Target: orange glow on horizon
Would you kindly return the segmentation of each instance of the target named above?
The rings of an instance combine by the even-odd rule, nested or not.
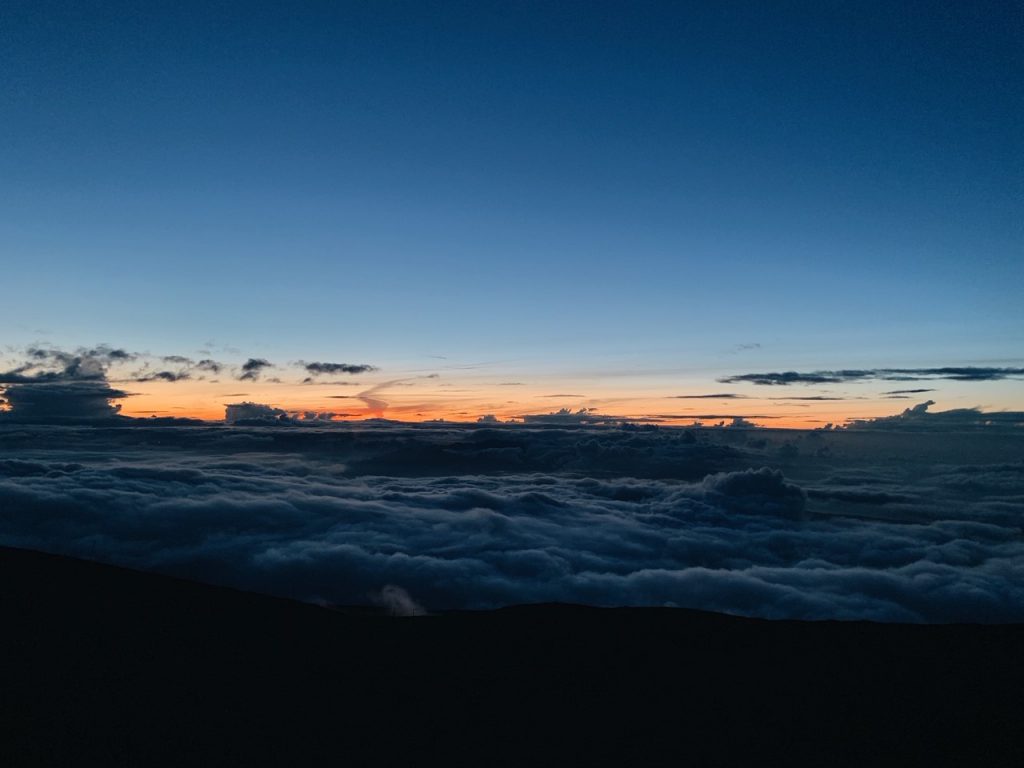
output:
[[[829,423],[842,424],[849,420],[898,414],[909,404],[884,401],[859,401],[842,408],[838,402],[813,403],[797,407],[752,397],[738,401],[692,401],[681,407],[667,396],[649,394],[600,398],[551,397],[534,391],[517,393],[518,397],[509,400],[509,392],[486,388],[448,392],[442,389],[373,392],[373,406],[384,402],[384,408],[372,407],[357,394],[324,395],[311,391],[308,386],[263,384],[247,387],[248,393],[217,391],[220,387],[153,383],[120,402],[122,415],[141,418],[153,416],[191,418],[222,422],[227,403],[251,402],[266,404],[300,418],[307,412],[334,414],[330,421],[359,421],[375,417],[410,422],[441,420],[464,423],[476,422],[481,416],[492,415],[501,421],[523,421],[523,416],[553,413],[565,408],[574,414],[585,408],[592,413],[644,423],[685,426],[698,422],[704,427],[741,417],[763,428],[810,429]]]
[[[522,421],[524,416],[550,414],[566,408],[573,415],[586,408],[587,413],[642,422],[684,427],[695,422],[707,427],[741,417],[762,428],[811,429],[830,423],[841,425],[853,420],[893,415],[935,396],[937,410],[978,406],[977,392],[967,384],[943,383],[941,395],[934,389],[915,397],[887,398],[864,387],[822,389],[734,388],[725,393],[720,386],[696,380],[681,383],[664,378],[638,379],[628,384],[619,377],[494,374],[456,372],[439,376],[397,372],[383,382],[364,379],[317,383],[225,380],[219,381],[140,382],[125,386],[133,394],[120,400],[122,415],[143,418],[151,416],[193,418],[216,422],[224,420],[226,404],[251,402],[275,407],[301,419],[304,413],[331,414],[334,421],[357,421],[374,418],[411,422],[442,420],[469,424],[488,414],[502,421]],[[987,410],[1015,409],[1017,389],[989,387],[994,397],[979,404]]]

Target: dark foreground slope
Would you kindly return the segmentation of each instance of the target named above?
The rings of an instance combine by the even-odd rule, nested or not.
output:
[[[1024,765],[1024,626],[913,626],[848,623],[766,622],[671,609],[602,610],[567,606],[522,607],[493,612],[396,619],[327,609],[21,550],[0,549],[0,750],[5,765],[363,765],[453,763],[480,765],[876,765]]]

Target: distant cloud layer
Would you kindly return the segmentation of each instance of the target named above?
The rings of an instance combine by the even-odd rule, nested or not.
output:
[[[583,408],[575,411],[569,408],[563,408],[554,412],[538,414],[524,414],[521,418],[526,424],[548,424],[571,425],[598,424],[614,424],[632,420],[621,416],[604,415],[592,409]],[[571,396],[573,395],[558,395],[557,397]]]
[[[1007,458],[1005,445],[976,433],[938,434],[926,441],[890,429],[802,434],[588,427],[370,428],[152,428],[143,424],[119,429],[0,428],[0,543],[85,556],[293,597],[345,604],[378,602],[400,612],[553,600],[609,605],[677,605],[768,617],[948,621],[1024,620],[1024,464]]]
[[[1024,412],[1003,411],[999,412],[986,412],[976,408],[955,409],[946,411],[932,412],[928,409],[936,403],[930,400],[907,409],[898,415],[868,419],[853,420],[846,427],[852,430],[898,430],[921,431],[982,430],[992,432],[1001,429],[1010,433],[1024,431]]]
[[[769,373],[749,373],[718,378],[720,383],[739,383],[743,382],[764,385],[782,386],[794,384],[830,384],[857,381],[879,380],[890,381],[948,380],[963,381],[989,381],[1024,377],[1024,368],[1002,367],[941,367],[933,368],[852,369],[848,370],[827,370],[801,373],[793,371]]]

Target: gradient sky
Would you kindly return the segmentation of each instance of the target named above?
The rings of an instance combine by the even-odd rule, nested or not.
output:
[[[226,3],[7,2],[0,10],[0,329],[5,365],[36,342],[64,349],[105,343],[155,355],[213,356],[231,365],[262,357],[280,366],[246,387],[226,374],[178,384],[133,382],[125,413],[168,412],[218,417],[235,394],[287,408],[344,411],[345,395],[381,387],[393,418],[504,416],[583,406],[611,414],[778,414],[780,425],[894,412],[907,406],[880,393],[919,386],[944,407],[1022,408],[1022,381],[857,382],[815,387],[717,383],[715,379],[752,372],[1022,365],[1024,345],[1024,16],[1018,3],[497,3],[480,2]],[[364,363],[379,367],[354,386],[301,385],[300,360]],[[784,395],[865,398],[839,401],[766,400]],[[672,395],[745,393],[726,403]]]

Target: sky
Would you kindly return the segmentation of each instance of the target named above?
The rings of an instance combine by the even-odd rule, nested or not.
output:
[[[249,401],[288,411],[419,420],[515,419],[562,410],[677,422],[741,416],[761,425],[805,426],[892,414],[929,399],[942,408],[1024,409],[1024,210],[1024,15],[1015,3],[554,3],[506,2],[224,3],[8,2],[0,10],[0,381],[10,409],[27,375],[105,383],[125,414],[223,418],[226,403]],[[310,363],[368,367],[358,372],[308,370]]]

